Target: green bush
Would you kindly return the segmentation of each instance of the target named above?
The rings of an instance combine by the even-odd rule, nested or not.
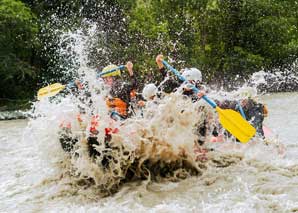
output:
[[[23,3],[17,0],[0,0],[0,29],[1,33],[0,38],[0,85],[1,91],[0,98],[27,98],[33,95],[35,87],[35,82],[37,74],[36,68],[32,66],[35,60],[35,52],[38,45],[36,38],[38,28],[35,15],[31,12],[30,8],[26,7]]]

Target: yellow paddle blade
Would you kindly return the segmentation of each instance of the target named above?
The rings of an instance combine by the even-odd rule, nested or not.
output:
[[[256,129],[247,121],[237,112],[233,110],[229,109],[222,109],[217,106],[216,109],[219,115],[219,120],[222,126],[229,132],[239,140],[240,142],[245,143],[249,141],[255,134],[256,133]]]
[[[50,97],[55,95],[65,88],[65,85],[63,85],[59,83],[55,83],[55,84],[50,85],[46,87],[39,89],[37,96],[37,99],[40,100],[45,97]]]

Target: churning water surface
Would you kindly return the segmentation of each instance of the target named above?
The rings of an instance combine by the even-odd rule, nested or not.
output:
[[[298,148],[297,144],[298,138],[298,109],[296,105],[298,101],[298,93],[279,93],[262,96],[263,102],[267,104],[269,109],[269,116],[264,123],[278,136],[278,141],[286,146],[287,151],[285,156],[278,155],[276,150],[270,146],[266,146],[262,144],[255,144],[239,150],[233,148],[220,152],[217,156],[213,156],[213,161],[209,163],[201,176],[187,178],[179,182],[134,182],[124,185],[117,194],[102,198],[98,194],[96,188],[75,182],[64,172],[60,172],[66,168],[61,162],[52,160],[52,152],[47,156],[43,156],[46,151],[52,149],[51,143],[37,146],[32,138],[36,132],[26,128],[28,124],[27,120],[0,121],[0,212],[110,212],[223,212],[298,212],[298,198],[297,194],[298,182]],[[57,140],[50,130],[43,129],[46,140]],[[62,151],[56,150],[54,155],[64,155]],[[32,128],[43,128],[43,124],[38,125]]]

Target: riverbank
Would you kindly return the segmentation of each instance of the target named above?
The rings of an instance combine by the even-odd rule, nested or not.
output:
[[[0,121],[3,120],[10,120],[19,119],[23,119],[27,118],[26,113],[26,111],[16,110],[18,111],[0,111]]]
[[[13,99],[0,99],[0,120],[7,120],[20,119],[24,119],[28,116],[26,116],[26,112],[31,109],[31,106],[32,100],[26,99],[20,99],[22,100],[17,99],[11,100]]]

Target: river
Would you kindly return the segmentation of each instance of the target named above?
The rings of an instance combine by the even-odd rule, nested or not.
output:
[[[28,122],[24,120],[0,121],[0,212],[133,212],[249,212],[298,212],[298,198],[297,194],[298,180],[298,147],[297,143],[298,139],[298,110],[297,106],[298,100],[298,93],[279,93],[262,96],[263,102],[268,105],[269,115],[265,122],[268,127],[279,136],[279,141],[285,145],[287,150],[284,158],[278,155],[266,146],[256,146],[247,150],[246,154],[232,154],[226,153],[220,160],[231,162],[228,166],[211,166],[207,168],[203,175],[196,177],[191,177],[179,182],[166,182],[154,183],[140,182],[125,184],[118,193],[101,199],[93,187],[78,187],[78,183],[74,184],[67,176],[63,176],[59,170],[42,162],[39,155],[40,147],[33,145],[28,133],[24,134]]]

